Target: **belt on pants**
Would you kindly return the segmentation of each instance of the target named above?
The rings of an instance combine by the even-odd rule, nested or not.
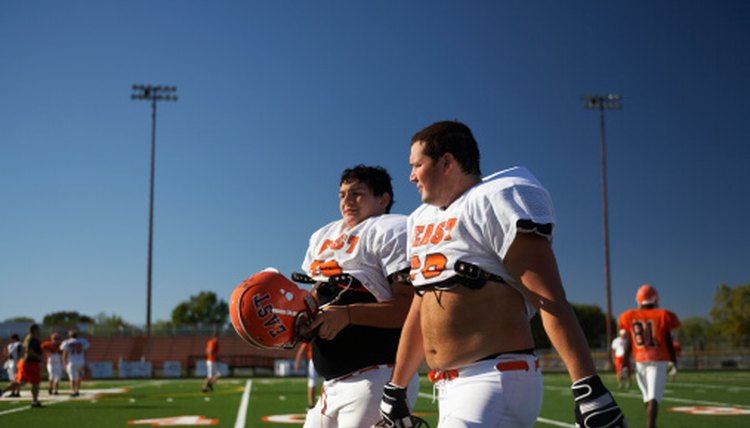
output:
[[[525,371],[531,370],[528,362],[523,360],[518,360],[516,361],[512,361],[500,362],[495,365],[495,369],[501,372],[522,370]],[[442,380],[451,380],[459,377],[459,370],[457,369],[443,371],[437,370],[429,371],[428,377],[431,382],[436,382]],[[537,358],[534,362],[534,369],[539,369],[539,362]]]
[[[393,368],[393,364],[382,364],[380,365],[374,365],[365,367],[351,372],[336,378],[332,379],[332,381],[339,381],[351,378],[373,370],[384,368]]]

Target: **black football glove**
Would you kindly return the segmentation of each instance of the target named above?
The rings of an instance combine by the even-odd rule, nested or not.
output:
[[[430,428],[423,419],[411,415],[407,401],[406,388],[399,387],[390,383],[385,384],[382,400],[380,406],[380,412],[382,420],[375,425],[375,427],[402,428]]]
[[[575,399],[575,413],[576,427],[585,428],[597,428],[601,427],[614,428],[627,428],[627,423],[623,413],[615,401],[612,395],[604,385],[598,375],[594,375],[579,380],[574,383],[571,388]]]

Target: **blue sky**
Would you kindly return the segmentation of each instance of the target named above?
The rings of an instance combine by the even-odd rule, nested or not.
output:
[[[484,174],[519,164],[530,168],[551,191],[559,218],[554,245],[570,301],[605,306],[598,112],[583,109],[581,94],[616,92],[623,95],[623,110],[606,113],[613,315],[633,306],[636,288],[647,281],[660,291],[662,304],[682,316],[708,316],[716,286],[750,284],[750,175],[747,164],[750,159],[750,5],[745,1],[576,2],[542,1],[284,1],[0,1],[0,313],[0,321],[16,316],[42,317],[50,312],[74,310],[87,315],[115,314],[134,324],[145,325],[150,127],[150,105],[129,99],[134,83],[176,85],[180,101],[158,105],[157,128],[152,320],[167,320],[177,304],[206,289],[228,300],[236,283],[268,265],[287,273],[298,271],[311,232],[338,216],[337,193],[340,171],[357,163],[384,165],[394,177],[396,212],[409,213],[419,204],[418,192],[408,180],[409,139],[414,132],[439,119],[459,119],[471,126],[480,144]]]

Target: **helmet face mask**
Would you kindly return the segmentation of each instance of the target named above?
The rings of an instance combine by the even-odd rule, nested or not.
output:
[[[658,294],[655,288],[648,284],[643,284],[638,290],[636,294],[636,301],[639,306],[643,306],[647,305],[658,306]]]
[[[230,317],[234,328],[238,335],[252,346],[264,349],[290,349],[296,346],[299,338],[297,332],[300,324],[309,320],[314,312],[310,305],[311,298],[308,292],[300,288],[294,283],[276,271],[266,270],[257,273],[249,277],[235,288],[230,301]]]

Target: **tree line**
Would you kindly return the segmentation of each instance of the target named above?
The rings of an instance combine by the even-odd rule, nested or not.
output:
[[[180,303],[173,309],[169,320],[158,320],[152,326],[152,330],[156,332],[163,331],[169,331],[174,328],[195,327],[206,327],[223,328],[227,326],[229,317],[227,302],[219,298],[213,291],[203,291],[195,295],[190,296],[188,300]],[[92,317],[75,311],[59,311],[45,315],[41,323],[43,327],[62,329],[75,329],[83,325],[94,327],[93,330],[101,329],[107,331],[123,331],[144,333],[144,329],[127,322],[121,317],[115,314],[109,315],[102,313]],[[21,316],[7,319],[4,322],[29,323],[37,322],[33,318]]]
[[[714,303],[710,313],[710,319],[696,316],[681,318],[682,324],[675,334],[682,344],[690,346],[697,350],[702,350],[709,346],[716,337],[735,346],[746,346],[750,340],[750,283],[733,287],[723,284],[714,291]],[[152,330],[156,332],[186,327],[201,327],[228,328],[228,304],[211,291],[203,291],[176,305],[172,312],[170,320],[160,320],[152,325]],[[143,332],[142,328],[130,324],[117,315],[108,315],[101,313],[93,317],[81,314],[75,311],[61,311],[45,315],[42,321],[43,326],[55,328],[70,329],[85,324],[111,331],[122,330]],[[606,335],[606,315],[599,306],[591,305],[571,304],[582,327],[590,348],[595,349],[609,348],[605,342]],[[536,347],[540,349],[549,349],[551,345],[537,313],[531,320],[532,331]],[[4,322],[36,322],[28,317],[13,317]],[[611,325],[612,333],[617,331],[617,314],[613,314]]]

